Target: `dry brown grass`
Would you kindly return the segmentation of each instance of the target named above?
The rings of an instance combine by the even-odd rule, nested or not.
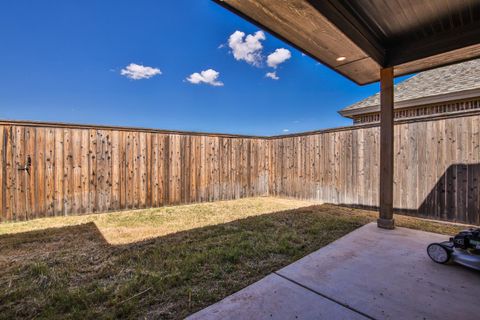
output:
[[[310,202],[272,198],[249,199],[88,216],[54,218],[0,225],[0,319],[25,318],[72,319],[79,318],[182,318],[234,292],[365,224],[376,219],[376,213],[330,205],[307,206]],[[397,225],[449,234],[455,233],[460,227],[398,216]]]
[[[25,222],[0,224],[0,234],[7,234],[79,225],[89,223],[94,223],[109,244],[123,244],[140,241],[186,230],[231,222],[240,219],[263,214],[308,206],[314,204],[314,202],[266,197],[258,197],[238,200],[164,207],[158,208],[76,216],[57,217],[38,219]]]

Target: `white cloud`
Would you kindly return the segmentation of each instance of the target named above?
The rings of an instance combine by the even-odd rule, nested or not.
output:
[[[282,48],[277,49],[267,57],[267,65],[273,68],[277,68],[277,66],[281,64],[287,60],[291,58],[291,53],[288,49]]]
[[[212,69],[208,69],[208,70],[201,71],[200,73],[197,72],[190,75],[186,80],[191,83],[194,84],[198,84],[205,83],[214,86],[224,86],[223,82],[217,80],[220,74],[220,73]]]
[[[131,63],[126,67],[121,70],[121,75],[123,75],[129,78],[134,80],[147,79],[153,77],[153,76],[162,74],[163,73],[159,70],[161,69]]]
[[[271,72],[266,73],[266,75],[265,76],[274,80],[278,80],[280,79],[277,75],[275,71]]]
[[[265,35],[263,31],[258,31],[254,34],[250,34],[245,37],[245,33],[237,30],[229,37],[228,44],[232,51],[233,55],[236,60],[243,60],[250,64],[255,66],[259,66],[261,62],[262,58],[262,52],[263,46],[261,41],[266,39]]]
[[[283,129],[283,132],[289,132],[291,130],[287,129]]]

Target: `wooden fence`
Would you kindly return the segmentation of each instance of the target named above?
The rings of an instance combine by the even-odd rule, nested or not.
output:
[[[399,122],[395,126],[395,137],[394,207],[398,212],[438,219],[480,224],[480,115],[473,113],[468,116]],[[377,208],[379,197],[379,126],[374,126],[346,128],[299,135],[271,140],[270,145],[272,158],[269,176],[271,195],[317,200],[332,203]]]
[[[184,203],[230,199],[267,194],[268,141],[252,137],[171,132],[99,127],[89,127],[32,123],[0,123],[0,151],[1,159],[0,184],[2,190],[0,200],[1,220],[24,220],[41,217],[151,207]],[[30,156],[32,164],[29,171],[23,170]]]
[[[338,204],[371,207],[378,206],[379,188],[379,128],[375,125],[356,126],[287,136],[269,137],[258,137],[162,131],[156,130],[22,122],[0,122],[0,204],[2,221],[23,220],[41,217],[139,208],[267,195],[311,199]],[[394,205],[396,209],[405,213],[446,220],[480,224],[480,114],[476,112],[459,117],[438,117],[427,120],[405,121],[395,124],[395,182]],[[29,173],[24,169],[30,156],[31,162]]]

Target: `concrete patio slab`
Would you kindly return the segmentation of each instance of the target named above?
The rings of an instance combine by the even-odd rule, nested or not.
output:
[[[275,274],[272,274],[259,281],[228,297],[220,302],[209,307],[191,316],[186,319],[192,320],[231,319],[229,320],[258,319],[359,319],[369,319],[342,306]]]
[[[480,273],[455,265],[441,265],[433,263],[426,254],[426,246],[432,242],[444,241],[448,237],[432,233],[401,228],[390,231],[377,228],[376,224],[372,223],[358,229],[342,238],[209,307],[191,316],[190,319],[385,319],[477,319],[480,314]]]
[[[358,229],[344,237],[282,269],[277,273],[341,303],[347,304],[354,309],[377,319],[472,319],[480,317],[480,273],[455,265],[439,265],[430,260],[426,253],[426,248],[429,243],[447,240],[446,236],[403,228],[397,228],[393,231],[380,229],[373,223]]]

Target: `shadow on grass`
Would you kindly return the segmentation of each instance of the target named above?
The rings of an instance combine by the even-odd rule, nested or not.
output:
[[[260,279],[266,275],[310,253],[369,222],[371,218],[352,215],[352,210],[328,205],[322,205],[260,215],[222,224],[185,231],[131,244],[115,246],[108,244],[94,223],[0,236],[0,302],[0,318],[119,318],[182,318]]]

